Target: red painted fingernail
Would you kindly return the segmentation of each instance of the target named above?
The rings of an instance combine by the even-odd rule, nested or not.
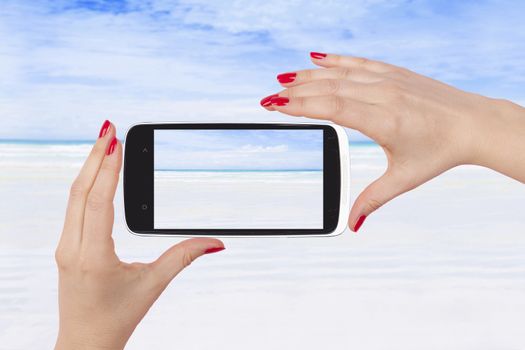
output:
[[[363,216],[360,216],[356,223],[354,227],[354,231],[357,232],[362,225],[365,220],[367,216],[365,215],[361,215]]]
[[[326,53],[314,52],[310,52],[310,56],[315,59],[324,59],[327,55]]]
[[[285,106],[289,103],[289,99],[286,97],[274,97],[270,99],[270,104],[272,105],[281,106]]]
[[[115,137],[114,136],[110,143],[106,153],[107,155],[111,155],[114,151],[116,147],[117,143],[117,138]]]
[[[278,97],[278,94],[272,94],[274,95],[270,95],[264,98],[260,101],[261,106],[266,107],[270,105],[271,103],[271,99],[275,97]]]
[[[296,77],[297,74],[295,73],[282,73],[284,74],[279,74],[277,77],[277,79],[281,84],[290,83],[294,81]]]
[[[214,248],[210,248],[206,250],[205,250],[204,254],[216,253],[217,252],[221,251],[225,249],[224,247],[212,247]]]
[[[99,138],[100,138],[106,135],[108,131],[111,124],[109,120],[105,120],[100,130],[99,134]]]

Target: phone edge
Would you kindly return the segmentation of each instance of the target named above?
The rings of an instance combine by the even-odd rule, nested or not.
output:
[[[164,234],[138,233],[131,230],[127,223],[125,211],[125,203],[123,203],[124,212],[123,219],[127,231],[136,236],[141,237],[162,237],[185,238],[197,238],[199,237],[212,238],[311,238],[333,237],[341,235],[347,228],[347,222],[350,209],[350,190],[349,186],[350,180],[350,168],[349,145],[348,137],[344,128],[336,124],[319,122],[320,123],[304,122],[292,122],[287,124],[310,125],[326,125],[331,127],[335,130],[338,137],[340,158],[340,176],[341,180],[340,199],[340,206],[338,223],[334,231],[327,234],[284,235],[263,235],[259,236],[245,235],[210,235],[172,234],[168,235]],[[178,121],[176,122],[140,122],[130,125],[126,131],[124,138],[123,160],[125,157],[127,136],[129,131],[134,127],[139,125],[160,124],[195,124],[195,122],[189,121]],[[237,124],[283,124],[283,121],[269,121],[267,122],[231,122]],[[209,121],[198,123],[213,124],[222,124],[226,122]],[[124,197],[124,181],[122,181],[122,197]]]

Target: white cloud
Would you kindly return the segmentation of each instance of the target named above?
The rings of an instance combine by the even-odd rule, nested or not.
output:
[[[314,50],[354,54],[386,60],[481,93],[523,101],[525,76],[525,23],[522,19],[525,2],[458,2],[362,0],[321,2],[295,1],[160,1],[130,1],[127,7],[134,11],[103,11],[71,6],[71,1],[12,1],[3,2],[0,17],[0,119],[2,123],[0,137],[85,138],[95,136],[102,119],[110,118],[123,127],[142,120],[247,121],[287,120],[282,116],[268,113],[258,107],[258,99],[279,89],[274,78],[276,73],[309,66],[307,51]]]
[[[288,151],[288,147],[287,145],[265,146],[246,144],[248,145],[242,145],[238,151],[238,152],[243,153],[277,153],[284,152]]]

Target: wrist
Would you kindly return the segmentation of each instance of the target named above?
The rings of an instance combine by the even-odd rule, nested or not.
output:
[[[483,102],[479,104],[479,108],[470,118],[470,124],[471,128],[468,132],[471,137],[470,155],[467,163],[481,166],[489,168],[524,182],[525,180],[525,108],[506,100],[484,98]]]

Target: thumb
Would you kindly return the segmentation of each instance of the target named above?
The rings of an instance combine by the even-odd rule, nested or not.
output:
[[[219,239],[205,238],[194,238],[192,239],[188,239],[173,246],[166,251],[156,260],[150,264],[153,271],[154,284],[158,285],[167,286],[175,276],[199,257],[205,254],[218,252],[225,249],[223,244]]]
[[[351,210],[349,218],[349,226],[352,231],[357,232],[362,225],[366,217],[392,199],[407,191],[398,177],[394,176],[393,172],[387,170],[383,175],[368,186],[357,198]]]

